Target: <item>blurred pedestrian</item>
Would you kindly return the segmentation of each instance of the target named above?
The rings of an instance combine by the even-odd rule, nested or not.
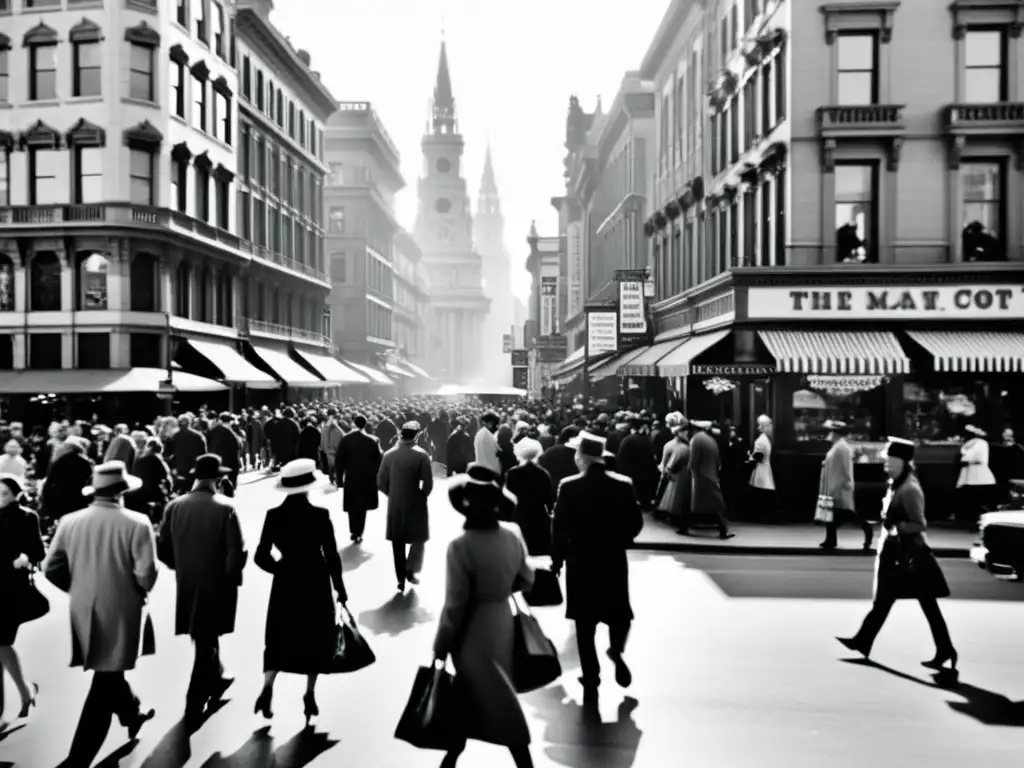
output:
[[[425,552],[425,544],[429,538],[428,498],[434,486],[430,456],[415,444],[421,428],[418,422],[406,422],[400,430],[398,444],[384,454],[377,476],[377,489],[388,496],[387,537],[392,543],[394,564],[398,592],[404,592],[406,582],[418,585]]]
[[[820,546],[824,549],[834,549],[838,546],[837,533],[845,518],[854,520],[860,527],[863,533],[863,548],[866,552],[871,549],[873,530],[869,522],[856,511],[853,451],[845,437],[849,429],[845,422],[829,419],[824,424],[831,446],[822,463],[819,485],[819,495],[832,499],[833,520],[826,524],[826,537]]]
[[[376,438],[366,432],[367,419],[358,413],[353,419],[353,429],[340,440],[333,461],[335,473],[335,482],[338,488],[343,488],[343,510],[349,515],[350,540],[355,543],[362,543],[368,511],[379,509],[379,499],[377,477],[382,458],[381,448]]]

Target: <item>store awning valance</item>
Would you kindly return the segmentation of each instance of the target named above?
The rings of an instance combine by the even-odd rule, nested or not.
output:
[[[659,362],[657,366],[658,372],[661,377],[677,377],[688,376],[690,372],[690,365],[692,361],[728,336],[732,330],[723,330],[691,337],[675,348]]]
[[[404,359],[401,364],[403,368],[407,369],[419,377],[429,380],[433,379],[424,369]]]
[[[0,371],[0,391],[9,394],[105,394],[128,393],[155,393],[159,391],[161,383],[167,379],[166,369],[146,368],[99,370],[75,369],[16,371]],[[172,384],[178,392],[208,392],[223,391],[228,388],[218,381],[175,370],[172,377]]]
[[[657,343],[645,348],[644,352],[619,369],[619,375],[625,377],[655,377],[659,375],[657,365],[665,356],[685,342],[677,339]]]
[[[934,357],[934,370],[944,372],[1024,372],[1024,332],[925,331],[908,331],[907,335]]]
[[[351,362],[346,361],[346,364],[353,368],[358,372],[367,377],[372,385],[386,386],[395,384],[392,380],[382,373],[374,368]]]
[[[386,362],[384,367],[386,372],[400,378],[415,378],[415,374],[409,371],[394,363]]]
[[[878,331],[855,331],[845,332],[823,331],[760,331],[759,335],[770,353],[775,359],[779,372],[831,375],[866,374],[870,375],[901,374],[909,372],[910,362],[893,333]]]
[[[600,381],[617,375],[623,366],[627,365],[633,360],[646,351],[647,347],[642,347],[618,353],[609,359],[599,364],[593,368],[590,374],[591,381]]]
[[[295,348],[295,354],[325,380],[325,384],[340,385],[361,384],[368,383],[369,379],[344,365],[334,358],[326,355],[317,354]]]
[[[287,387],[302,389],[317,388],[323,388],[331,385],[322,380],[315,374],[309,372],[298,363],[291,359],[286,351],[271,348],[258,345],[252,345],[252,349],[260,360],[280,379],[285,382]]]
[[[258,369],[242,357],[230,344],[188,339],[186,343],[216,368],[221,374],[220,378],[226,383],[244,385],[254,389],[275,389],[280,387],[280,383],[271,376]]]
[[[580,347],[567,356],[562,362],[558,364],[551,370],[551,378],[561,377],[572,373],[583,365],[585,354],[585,347]]]

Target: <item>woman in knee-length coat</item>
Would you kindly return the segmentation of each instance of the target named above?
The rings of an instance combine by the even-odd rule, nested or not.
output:
[[[452,655],[462,710],[460,719],[465,725],[464,737],[509,747],[518,768],[532,768],[529,750],[530,732],[511,680],[515,622],[508,602],[513,593],[531,587],[534,573],[526,561],[527,547],[517,525],[499,522],[499,509],[511,500],[501,486],[498,474],[480,465],[472,464],[466,474],[454,478],[448,494],[454,508],[466,516],[464,532],[450,543],[447,555],[446,597],[435,640],[434,656],[441,661]],[[465,746],[465,742],[447,753],[441,768],[453,768]]]

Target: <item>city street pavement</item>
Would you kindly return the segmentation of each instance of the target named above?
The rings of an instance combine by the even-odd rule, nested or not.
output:
[[[676,526],[657,519],[646,513],[644,528],[634,545],[635,549],[677,552],[727,554],[800,555],[821,555],[822,551],[819,545],[824,540],[825,528],[808,522],[776,525],[740,522],[730,523],[730,529],[736,536],[726,540],[719,539],[717,528],[705,527],[696,529],[688,536],[676,534]],[[932,549],[941,557],[968,557],[970,547],[976,537],[973,532],[932,527],[927,532]],[[848,524],[841,527],[838,533],[839,547],[831,551],[831,555],[861,555],[862,535],[860,529]],[[879,526],[875,523],[876,541]]]
[[[547,689],[522,697],[534,740],[533,751],[538,768],[842,768],[915,765],[954,768],[981,762],[988,768],[1019,766],[1024,749],[1024,584],[995,581],[963,560],[942,561],[955,596],[942,604],[961,655],[962,684],[947,690],[936,688],[918,662],[934,651],[917,604],[901,603],[894,610],[875,647],[876,666],[853,659],[832,637],[853,633],[870,604],[870,558],[724,556],[640,551],[631,553],[631,588],[636,619],[627,654],[636,679],[628,692],[617,688],[606,662],[599,725],[582,719],[576,642],[560,608],[537,609],[538,617],[562,653],[563,680]],[[228,674],[236,677],[226,704],[188,741],[177,726],[191,663],[190,642],[173,636],[174,574],[163,570],[152,597],[159,655],[142,660],[129,679],[144,701],[158,711],[135,745],[125,743],[125,731],[115,724],[103,752],[106,768],[298,768],[303,765],[366,768],[434,768],[442,755],[419,751],[392,738],[417,666],[429,662],[437,613],[443,601],[443,549],[461,522],[447,504],[442,481],[432,497],[432,532],[422,586],[396,599],[389,546],[383,540],[384,510],[373,513],[365,546],[349,547],[345,515],[334,515],[353,610],[378,656],[377,664],[359,673],[321,678],[317,691],[322,714],[313,731],[302,733],[302,678],[280,677],[269,727],[251,711],[261,683],[262,637],[270,577],[252,566],[246,570],[236,632],[221,643]],[[88,676],[70,668],[66,598],[44,584],[53,606],[50,615],[23,628],[17,642],[30,676],[41,685],[39,708],[0,743],[0,767],[53,768],[65,755],[88,684]],[[267,480],[242,484],[239,502],[248,549],[254,550],[266,508],[279,499]],[[506,751],[471,743],[459,765],[470,768],[513,765]],[[322,497],[331,510],[340,509],[340,492]],[[8,716],[18,698],[7,682]]]

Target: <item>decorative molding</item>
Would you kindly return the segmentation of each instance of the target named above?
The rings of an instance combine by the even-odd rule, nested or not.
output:
[[[673,199],[668,202],[665,207],[665,215],[671,222],[678,218],[682,211],[681,207],[677,201]]]
[[[46,45],[56,45],[59,41],[58,35],[55,30],[41,22],[27,31],[23,38],[23,47]]]
[[[1024,27],[1024,0],[954,0],[948,7],[952,17],[952,37],[957,40],[962,39],[970,26],[986,27],[1005,27],[1012,38],[1020,38]]]
[[[828,45],[833,45],[838,35],[846,31],[855,32],[878,31],[881,43],[891,43],[895,14],[900,5],[899,0],[852,0],[848,2],[829,3],[820,7],[820,12],[825,16],[825,38]]]
[[[191,73],[195,78],[205,82],[208,78],[210,73],[209,67],[203,59],[191,66]]]
[[[833,173],[835,168],[835,152],[837,144],[836,139],[824,139],[822,143],[822,158],[821,160],[823,169],[828,173]]]
[[[160,32],[149,26],[144,20],[137,25],[126,29],[125,34],[125,40],[129,42],[144,46],[155,48],[159,47],[161,39]]]
[[[1016,169],[1019,171],[1024,170],[1024,137],[1018,136],[1013,139],[1013,145],[1016,162]]]
[[[12,49],[11,39],[6,35],[0,32],[0,51],[7,51]]]
[[[104,129],[82,118],[80,118],[65,135],[65,141],[69,147],[101,147],[105,146],[106,140],[106,134]]]
[[[169,49],[169,58],[176,63],[187,66],[189,62],[189,57],[187,53],[180,44],[176,44]]]
[[[185,142],[180,142],[172,147],[170,154],[173,161],[189,164],[193,156],[193,154]]]
[[[17,144],[17,137],[11,132],[3,130],[0,130],[0,150],[10,152],[14,150]]]
[[[225,166],[219,163],[214,170],[214,177],[219,181],[230,183],[235,179],[235,173]]]
[[[22,149],[57,149],[61,147],[61,134],[56,130],[38,119],[27,131],[23,132],[19,138],[19,144]]]
[[[222,75],[213,80],[211,84],[212,89],[229,99],[233,97],[233,93],[225,77]]]
[[[904,144],[904,139],[900,137],[895,137],[890,140],[889,145],[888,170],[892,172],[898,171],[901,156],[901,152]]]
[[[193,160],[193,165],[197,168],[208,173],[213,167],[213,163],[206,151],[205,151],[195,156]]]
[[[70,29],[68,35],[68,40],[73,43],[88,43],[99,42],[104,39],[101,29],[96,23],[87,18],[83,17],[81,21]]]
[[[147,120],[134,126],[124,130],[123,134],[125,142],[129,148],[152,152],[159,147],[163,140],[162,133]]]

